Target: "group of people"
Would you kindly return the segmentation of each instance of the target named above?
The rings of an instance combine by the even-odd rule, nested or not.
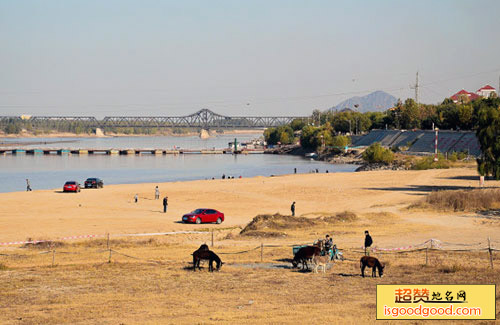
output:
[[[373,243],[373,240],[368,231],[367,229],[364,233],[365,233],[364,250],[366,256],[369,256],[370,254],[371,247]],[[333,248],[333,238],[329,236],[329,234],[328,233],[325,237],[324,246],[324,252],[327,253]]]
[[[168,196],[165,196],[162,201],[163,201],[163,212],[166,213],[168,208]],[[155,188],[155,200],[158,200],[160,197],[160,193],[159,188],[157,185]],[[138,194],[135,194],[134,198],[134,202],[137,203],[138,203]]]
[[[368,231],[367,229],[364,233],[365,233],[364,249],[365,255],[369,256],[370,254],[371,247],[373,243],[373,240]],[[328,252],[333,246],[333,239],[327,234],[325,239],[325,251]],[[295,216],[295,208],[296,202],[294,201],[291,206],[291,212],[292,216]]]
[[[319,169],[315,168],[317,169],[310,170],[310,173],[319,173]],[[297,174],[297,168],[294,168],[294,174]],[[327,171],[326,169],[325,173],[329,173],[328,169]]]
[[[222,179],[227,179],[225,178],[229,179],[233,179],[236,177],[232,176],[226,176],[224,173],[221,178]],[[241,179],[243,177],[240,175],[241,176],[237,177]],[[213,177],[212,179],[214,179]]]

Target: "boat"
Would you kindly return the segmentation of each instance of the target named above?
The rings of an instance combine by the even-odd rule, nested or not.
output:
[[[306,152],[305,157],[308,158],[314,159],[318,157],[317,153],[313,152],[311,153],[307,153]]]

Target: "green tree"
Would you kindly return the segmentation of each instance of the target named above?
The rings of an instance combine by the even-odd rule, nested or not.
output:
[[[300,119],[295,119],[291,122],[290,127],[295,131],[297,131],[302,129],[306,124],[304,120]]]
[[[483,176],[492,175],[498,180],[500,179],[500,100],[496,99],[486,99],[481,101],[479,110],[478,111],[478,128],[476,133],[481,149],[482,153],[481,157],[477,159],[478,169],[479,174]]]
[[[414,100],[410,98],[406,99],[401,111],[401,126],[405,129],[409,129],[420,128],[420,112],[418,106]]]

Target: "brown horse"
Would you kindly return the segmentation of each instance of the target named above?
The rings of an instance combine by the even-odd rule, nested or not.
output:
[[[364,271],[366,267],[372,268],[372,277],[376,277],[376,271],[378,268],[379,276],[382,277],[383,275],[383,271],[385,267],[383,263],[380,262],[377,258],[370,256],[363,256],[360,261],[361,274],[363,278],[364,276]]]
[[[297,267],[299,263],[302,263],[302,268],[303,270],[308,269],[307,261],[313,259],[311,258],[315,255],[321,255],[321,253],[323,249],[323,243],[320,239],[315,245],[311,246],[306,246],[299,249],[295,255],[293,260],[292,263],[293,267]]]
[[[208,260],[209,262],[209,269],[208,267],[209,272],[213,272],[214,268],[213,267],[213,263],[215,260],[216,264],[216,270],[219,271],[223,263],[219,257],[213,252],[209,250],[200,250],[200,249],[193,252],[193,271],[196,271],[197,266],[199,270],[201,270],[200,265],[200,261],[203,260]]]

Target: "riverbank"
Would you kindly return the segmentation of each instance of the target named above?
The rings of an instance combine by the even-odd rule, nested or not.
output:
[[[313,150],[309,150],[304,148],[299,145],[285,145],[272,148],[266,149],[265,153],[268,154],[287,155],[291,155],[304,157],[306,154],[310,154],[315,153],[316,155],[313,159],[333,164],[348,164],[361,165],[364,163],[361,156],[361,151],[357,150],[350,150],[347,152],[341,152],[336,149],[329,149],[321,150],[317,152]]]

